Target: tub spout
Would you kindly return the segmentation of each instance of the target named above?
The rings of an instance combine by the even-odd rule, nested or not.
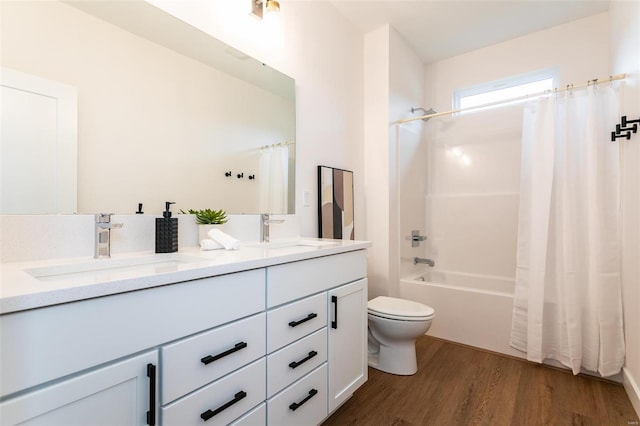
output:
[[[435,262],[431,259],[427,259],[416,257],[414,259],[414,265],[421,264],[426,264],[431,267],[433,267],[435,266]]]

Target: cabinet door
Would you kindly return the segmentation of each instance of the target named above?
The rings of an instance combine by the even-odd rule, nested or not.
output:
[[[367,280],[363,279],[329,291],[329,321],[328,328],[329,332],[328,347],[329,371],[329,409],[330,413],[348,399],[356,389],[367,381]]]
[[[157,351],[152,351],[103,368],[99,368],[79,376],[6,401],[0,404],[0,425],[62,425],[66,426],[79,425],[109,426],[116,425],[156,425],[157,411],[155,399],[157,391],[155,366],[158,360]]]

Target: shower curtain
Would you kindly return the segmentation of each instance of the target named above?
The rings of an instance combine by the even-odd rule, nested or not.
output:
[[[618,118],[618,90],[607,84],[543,97],[524,106],[516,281],[510,346],[527,353],[527,360],[541,362],[547,358],[558,360],[577,374],[582,368],[608,376],[619,372],[624,362],[624,344],[620,273],[619,196],[619,142],[612,143],[609,138]]]
[[[261,149],[259,164],[259,208],[261,213],[282,214],[286,214],[288,205],[288,169],[289,151],[287,146],[273,146]]]

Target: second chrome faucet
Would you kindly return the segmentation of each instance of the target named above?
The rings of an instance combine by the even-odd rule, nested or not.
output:
[[[271,219],[268,213],[261,214],[261,219],[260,224],[261,222],[260,242],[270,242],[270,231],[269,226],[270,224],[283,223],[285,219]]]

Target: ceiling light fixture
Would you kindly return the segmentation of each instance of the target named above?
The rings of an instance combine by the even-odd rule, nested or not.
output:
[[[269,12],[279,12],[280,10],[280,5],[278,1],[274,0],[266,0],[266,10]]]
[[[259,19],[263,19],[264,12],[265,8],[268,12],[279,12],[280,8],[279,2],[275,0],[251,0],[251,14],[255,17]]]

